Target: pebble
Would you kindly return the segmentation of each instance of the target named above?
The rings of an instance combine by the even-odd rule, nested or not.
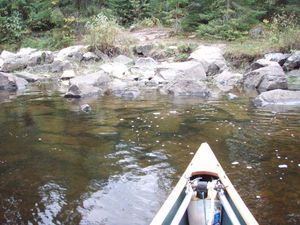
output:
[[[234,165],[238,165],[240,163],[236,161],[235,161],[230,164]]]
[[[160,112],[154,112],[153,115],[160,115]]]
[[[256,198],[257,199],[261,199],[261,196],[257,195]]]
[[[176,114],[178,112],[174,110],[175,111],[169,111],[170,114]]]
[[[252,166],[248,166],[245,168],[249,169],[252,169]]]

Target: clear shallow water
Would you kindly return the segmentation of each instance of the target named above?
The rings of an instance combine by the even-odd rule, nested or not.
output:
[[[208,142],[211,146],[233,183],[248,206],[261,224],[300,224],[300,109],[296,108],[280,113],[253,108],[247,98],[231,102],[225,100],[205,101],[194,99],[176,99],[153,96],[143,100],[129,101],[110,97],[88,100],[93,109],[90,115],[79,111],[80,105],[87,102],[70,102],[58,96],[48,97],[38,93],[35,95],[19,97],[12,101],[0,104],[0,223],[5,224],[138,224],[148,224],[180,177],[194,153],[202,142]],[[240,163],[233,166],[233,162]]]

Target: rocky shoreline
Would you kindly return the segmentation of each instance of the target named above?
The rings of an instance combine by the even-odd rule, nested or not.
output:
[[[159,93],[164,95],[185,96],[204,98],[216,98],[227,95],[230,100],[239,97],[231,93],[235,90],[246,93],[252,91],[260,93],[254,101],[255,106],[276,105],[300,105],[300,50],[290,54],[274,53],[266,54],[263,59],[259,59],[250,66],[244,74],[236,73],[226,64],[221,47],[200,45],[195,51],[191,53],[187,61],[181,62],[175,62],[167,58],[157,61],[146,54],[149,50],[149,45],[142,45],[135,47],[140,51],[134,58],[123,55],[111,58],[97,50],[92,51],[90,46],[77,45],[66,48],[56,52],[38,50],[30,48],[24,48],[15,53],[3,51],[0,56],[0,84],[1,96],[9,96],[21,91],[30,92],[35,83],[48,82],[57,84],[59,92],[66,98],[83,98],[95,96],[111,95],[128,99],[134,99],[150,93]]]

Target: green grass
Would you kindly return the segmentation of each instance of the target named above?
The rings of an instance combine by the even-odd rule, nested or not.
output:
[[[245,38],[231,42],[227,42],[227,47],[225,51],[225,58],[230,61],[235,63],[237,67],[243,67],[245,64],[250,63],[255,60],[262,57],[265,53],[276,52],[288,53],[292,51],[300,48],[300,28],[296,27],[295,29],[288,29],[281,32],[272,33],[272,32],[267,33],[265,38],[257,39]]]

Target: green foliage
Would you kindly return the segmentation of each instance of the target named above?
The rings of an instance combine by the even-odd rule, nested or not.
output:
[[[14,11],[10,17],[0,17],[0,31],[1,29],[0,37],[0,41],[3,42],[8,42],[19,41],[21,38],[26,32],[26,27],[22,20],[21,16],[18,11]]]

